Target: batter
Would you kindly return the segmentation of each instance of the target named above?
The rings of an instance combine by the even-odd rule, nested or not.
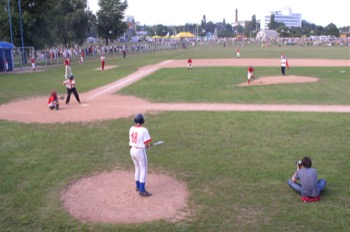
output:
[[[147,161],[147,157],[146,148],[149,148],[151,145],[151,140],[152,140],[147,128],[143,127],[142,125],[145,121],[143,114],[139,113],[134,116],[134,125],[130,128],[129,133],[129,138],[130,154],[134,164],[135,168],[135,175],[136,191],[138,191],[140,196],[144,197],[148,197],[153,195],[147,191],[145,185],[146,185],[147,169],[148,162]]]

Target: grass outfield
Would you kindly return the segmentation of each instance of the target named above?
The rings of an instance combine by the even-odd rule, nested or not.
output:
[[[350,91],[343,86],[350,86],[349,72],[347,67],[295,67],[291,70],[287,70],[287,74],[291,75],[300,76],[317,77],[320,81],[313,83],[303,83],[254,86],[244,87],[236,85],[246,82],[246,67],[196,67],[190,71],[185,68],[165,68],[154,73],[132,85],[125,88],[119,91],[120,94],[137,96],[153,102],[187,102],[234,103],[267,104],[315,104],[346,105],[350,104]],[[279,67],[256,67],[255,74],[256,78],[281,75]]]
[[[128,133],[133,118],[88,123],[46,124],[28,124],[0,121],[0,231],[347,231],[350,225],[349,187],[350,171],[348,140],[350,136],[350,116],[345,113],[226,112],[165,112],[157,114],[146,114],[146,125],[155,141],[164,140],[165,144],[149,151],[149,167],[151,171],[166,173],[186,183],[190,193],[189,206],[194,212],[192,217],[174,224],[161,220],[148,223],[129,225],[115,225],[81,222],[73,218],[64,210],[60,200],[60,191],[70,182],[92,173],[112,170],[116,168],[134,170],[127,144]],[[207,68],[191,70],[198,76],[187,78],[180,74],[188,70],[178,69],[163,69],[121,91],[125,95],[140,91],[140,96],[157,101],[225,102],[305,104],[349,104],[349,68],[344,66],[345,73],[339,72],[339,68],[294,68],[301,75],[318,77],[321,81],[317,83],[301,84],[289,84],[284,87],[254,86],[253,92],[230,85],[245,79],[245,68]],[[142,66],[169,59],[185,59],[189,56],[206,59],[212,49],[215,57],[225,58],[229,54],[223,47],[196,48],[138,56],[106,61],[108,65],[118,65],[118,68],[103,72],[91,71],[100,65],[98,61],[72,66],[73,72],[77,77],[77,88],[80,93],[121,78]],[[51,68],[43,72],[9,75],[0,75],[0,104],[30,96],[47,95],[53,87],[59,86],[58,91],[64,93],[65,89],[62,85],[64,66]],[[305,155],[309,155],[321,178],[326,178],[328,184],[320,202],[307,204],[301,202],[300,197],[289,188],[286,182],[295,170],[295,162]],[[269,67],[259,67],[259,74],[270,74],[276,71]],[[349,48],[334,48],[342,58]],[[297,58],[302,58],[303,48],[297,54],[294,50],[287,53],[289,57],[295,53]],[[249,48],[250,54],[269,50],[260,48]],[[322,48],[320,58],[326,58],[323,49],[328,49],[328,54],[335,52],[332,48]],[[222,89],[223,83],[234,91]],[[272,48],[278,55],[280,48]],[[164,78],[172,83],[169,87]],[[246,49],[241,49],[243,57]]]

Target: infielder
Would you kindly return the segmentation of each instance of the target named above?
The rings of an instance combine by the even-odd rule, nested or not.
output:
[[[71,68],[71,59],[68,57],[67,57],[64,62],[65,68],[65,79],[69,78],[68,77],[68,73],[69,71],[69,76],[72,76],[73,74]]]
[[[248,84],[250,84],[250,79],[253,78],[254,78],[254,71],[255,69],[250,65],[248,68],[247,79],[248,77]]]
[[[148,197],[153,195],[147,191],[145,185],[146,185],[147,169],[148,164],[147,159],[146,148],[149,148],[151,145],[151,138],[147,128],[143,127],[142,125],[145,121],[143,114],[139,113],[134,116],[134,125],[130,128],[129,133],[129,138],[130,154],[134,164],[135,168],[135,174],[134,174],[136,186],[136,191],[139,191],[139,195],[143,197]]]

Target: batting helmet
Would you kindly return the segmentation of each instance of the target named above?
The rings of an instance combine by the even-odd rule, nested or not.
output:
[[[137,113],[134,118],[134,122],[137,124],[141,124],[140,125],[144,123],[145,121],[143,114],[139,113]]]

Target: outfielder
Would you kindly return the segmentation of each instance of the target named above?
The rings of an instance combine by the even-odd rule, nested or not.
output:
[[[143,197],[148,197],[153,195],[147,191],[145,185],[146,185],[147,169],[148,164],[147,159],[146,148],[149,148],[151,145],[151,138],[147,128],[143,127],[142,125],[145,121],[143,114],[139,113],[134,116],[134,125],[130,128],[129,133],[129,138],[130,154],[134,164],[135,168],[135,175],[136,191],[139,191],[139,195]]]
[[[191,69],[192,71],[192,60],[190,57],[187,61],[188,64],[187,65],[188,70]]]
[[[102,54],[100,60],[101,58],[101,69],[104,70],[105,64],[105,58],[104,54]]]
[[[73,74],[71,68],[71,61],[69,57],[67,57],[64,62],[65,68],[65,79],[69,78],[68,77],[68,73],[69,71],[69,76],[72,76]]]
[[[281,54],[281,62],[280,60],[281,64],[281,71],[283,76],[285,76],[286,72],[285,74],[286,66],[289,70],[289,66],[288,61],[285,55],[283,54]]]
[[[236,51],[236,58],[240,58],[240,50],[239,47]]]
[[[34,56],[31,58],[31,62],[33,71],[37,70],[36,69],[35,64],[35,57]]]

